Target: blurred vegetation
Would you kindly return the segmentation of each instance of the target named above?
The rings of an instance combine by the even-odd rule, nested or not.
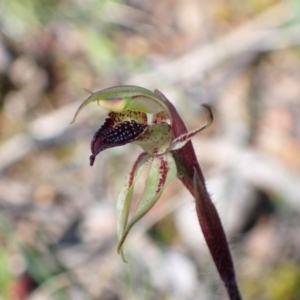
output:
[[[69,125],[76,108],[89,95],[84,89],[94,91],[114,85],[133,84],[152,89],[157,88],[173,101],[191,129],[201,121],[200,103],[205,102],[213,106],[216,116],[214,126],[195,139],[194,144],[215,202],[218,208],[231,243],[242,293],[248,300],[300,300],[300,239],[298,231],[300,224],[300,117],[300,1],[258,0],[245,1],[157,0],[152,1],[70,0],[2,0],[0,6],[0,300],[71,299],[176,299],[227,299],[198,227],[191,197],[175,182],[166,191],[151,215],[137,227],[126,247],[130,263],[125,266],[116,254],[115,202],[122,180],[140,150],[130,146],[101,153],[93,169],[88,164],[90,140],[105,118],[104,113],[93,106],[73,126]],[[139,184],[135,193],[138,198],[143,186]]]

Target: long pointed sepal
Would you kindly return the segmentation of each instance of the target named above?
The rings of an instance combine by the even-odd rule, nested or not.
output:
[[[124,229],[124,224],[125,218],[122,223],[122,227],[121,234],[119,237],[118,252],[121,253],[124,259],[122,248],[125,240],[129,232],[133,225],[137,222],[154,206],[160,197],[166,185],[176,177],[177,173],[176,165],[172,155],[170,153],[162,155],[153,157],[150,168],[149,173],[142,196],[135,212]],[[129,218],[127,213],[126,220]]]
[[[132,196],[135,182],[137,181],[143,170],[150,158],[148,154],[144,152],[138,158],[134,164],[132,170],[127,176],[119,194],[117,202],[117,231],[118,239],[121,240],[124,235],[128,221],[128,218],[130,210],[132,200]],[[123,261],[126,262],[123,251],[118,251],[122,256]]]

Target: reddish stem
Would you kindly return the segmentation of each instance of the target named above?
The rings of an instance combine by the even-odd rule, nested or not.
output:
[[[173,156],[176,162],[178,173],[178,177],[183,183],[193,196],[195,199],[197,216],[204,236],[209,249],[221,278],[223,281],[230,299],[233,300],[241,300],[242,298],[239,291],[235,275],[233,262],[225,233],[217,211],[206,189],[205,180],[198,162],[191,142],[189,141],[184,147],[173,152]],[[173,105],[162,93],[156,90],[155,93],[168,107],[172,118],[173,138],[175,138],[187,132],[186,126]]]

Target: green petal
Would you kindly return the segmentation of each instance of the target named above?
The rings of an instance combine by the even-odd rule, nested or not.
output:
[[[155,114],[163,111],[169,116],[169,111],[167,107],[163,101],[154,93],[146,89],[140,87],[134,86],[118,86],[99,91],[94,93],[83,102],[78,109],[71,123],[74,123],[78,115],[83,108],[90,103],[97,101],[99,106],[110,111],[119,112],[126,110],[138,111],[151,114]]]
[[[205,129],[211,125],[213,121],[213,114],[211,109],[208,105],[204,104],[205,105],[201,105],[206,109],[207,115],[207,120],[206,124],[194,130],[181,135],[172,141],[172,144],[170,148],[168,149],[171,151],[176,150],[181,148],[195,135],[201,131]]]
[[[123,249],[122,251],[123,244],[128,233],[132,226],[139,220],[153,207],[160,197],[166,185],[172,180],[176,177],[177,173],[176,165],[171,153],[167,153],[159,156],[154,156],[151,165],[148,176],[143,193],[142,197],[135,212],[125,229],[123,228],[122,233],[119,237],[118,252],[123,254]],[[128,220],[128,213],[127,218]],[[132,196],[132,190],[131,193]]]
[[[142,153],[138,158],[135,163],[130,173],[128,174],[122,187],[117,201],[117,229],[118,239],[120,240],[124,234],[127,223],[132,199],[132,195],[135,183],[141,174],[146,164],[149,160],[150,156],[146,153]],[[126,261],[124,257],[122,250],[121,253],[123,261]]]

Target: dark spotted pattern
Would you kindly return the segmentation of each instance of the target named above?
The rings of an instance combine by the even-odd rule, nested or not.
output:
[[[140,124],[133,120],[129,121],[125,121],[121,123],[115,125],[113,120],[111,118],[107,118],[105,122],[95,134],[91,143],[91,148],[92,154],[90,157],[90,165],[93,165],[96,155],[102,151],[108,148],[124,145],[137,139],[138,136],[144,131],[147,126],[146,124]]]

